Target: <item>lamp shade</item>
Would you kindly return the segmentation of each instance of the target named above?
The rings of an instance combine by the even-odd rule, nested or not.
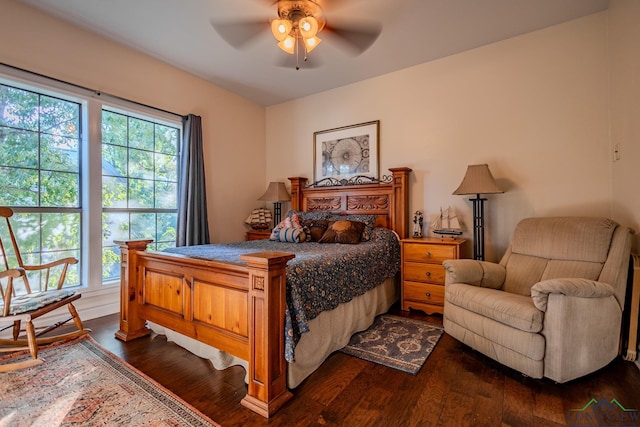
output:
[[[465,175],[460,185],[452,194],[457,195],[482,194],[503,193],[504,191],[499,188],[496,183],[494,178],[491,173],[487,164],[480,164],[476,165],[469,165]]]
[[[268,187],[265,192],[258,200],[264,201],[277,202],[288,201],[292,199],[286,188],[285,184],[282,182],[270,182]]]

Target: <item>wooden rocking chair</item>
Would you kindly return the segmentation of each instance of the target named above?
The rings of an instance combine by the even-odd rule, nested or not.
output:
[[[5,271],[0,271],[0,295],[2,299],[0,303],[0,353],[14,352],[29,349],[32,359],[0,364],[0,373],[36,365],[43,362],[38,357],[38,346],[82,336],[90,332],[89,328],[85,330],[72,302],[80,298],[81,294],[72,289],[63,289],[68,266],[78,262],[76,258],[70,257],[40,265],[24,265],[9,219],[13,214],[13,210],[6,207],[0,207],[0,217],[4,218],[13,249],[18,264],[18,268],[9,268],[8,255],[0,235],[0,249],[3,258]],[[57,287],[53,289],[36,292],[32,292],[27,273],[29,271],[46,271],[46,283],[48,283],[51,270],[55,267],[61,269]],[[65,320],[50,325],[37,328],[33,325],[33,320],[64,306],[67,306],[71,316]],[[54,336],[44,335],[63,325],[72,320],[78,330]],[[16,293],[15,279],[23,280],[25,293],[20,294]],[[8,333],[3,332],[12,328],[12,337],[7,337]]]

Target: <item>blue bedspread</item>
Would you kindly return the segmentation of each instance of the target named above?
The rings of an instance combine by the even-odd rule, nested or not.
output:
[[[393,276],[399,271],[400,261],[400,247],[394,233],[384,228],[375,228],[370,241],[353,245],[347,244],[306,242],[298,244],[260,240],[232,243],[172,248],[165,251],[188,256],[247,264],[238,258],[242,254],[265,251],[291,252],[296,255],[287,265],[287,279],[285,333],[285,359],[290,362],[294,362],[294,349],[302,334],[309,331],[308,322],[326,310],[331,310],[379,285],[386,279]]]

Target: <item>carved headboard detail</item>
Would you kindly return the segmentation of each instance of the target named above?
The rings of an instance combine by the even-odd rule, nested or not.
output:
[[[378,215],[377,225],[386,227],[396,231],[401,238],[408,237],[409,223],[409,176],[412,169],[405,167],[399,168],[390,168],[392,175],[392,181],[388,183],[325,187],[307,187],[307,178],[299,177],[291,177],[291,208],[295,210],[308,211],[326,211],[338,214],[374,214]]]

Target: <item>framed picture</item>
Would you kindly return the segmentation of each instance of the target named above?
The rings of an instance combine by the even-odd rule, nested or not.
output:
[[[349,126],[314,132],[314,182],[318,185],[346,185],[370,182],[378,179],[379,175],[379,120]]]

